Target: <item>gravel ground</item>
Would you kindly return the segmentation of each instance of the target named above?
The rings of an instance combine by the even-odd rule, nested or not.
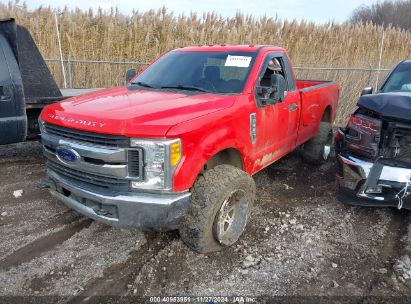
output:
[[[113,228],[90,220],[67,208],[40,186],[45,173],[44,162],[38,141],[0,147],[0,296],[33,295],[83,296],[100,295],[124,296],[194,295],[305,296],[411,296],[411,243],[410,213],[405,210],[351,207],[338,203],[332,162],[317,168],[303,164],[297,154],[293,154],[255,175],[257,186],[257,199],[251,220],[242,239],[236,245],[221,252],[204,255],[193,252],[183,245],[176,232],[153,234]]]

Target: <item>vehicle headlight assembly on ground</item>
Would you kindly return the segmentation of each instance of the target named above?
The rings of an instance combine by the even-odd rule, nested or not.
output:
[[[181,144],[181,139],[162,140],[131,139],[131,147],[138,147],[143,149],[144,157],[144,177],[142,181],[131,181],[131,189],[152,190],[157,190],[170,191],[173,187],[173,178],[174,172],[180,161],[182,153]]]

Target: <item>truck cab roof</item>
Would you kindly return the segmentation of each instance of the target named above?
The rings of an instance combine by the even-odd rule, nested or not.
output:
[[[209,45],[189,46],[177,49],[177,51],[194,52],[231,52],[229,51],[236,52],[249,52],[253,53],[257,52],[262,49],[269,49],[273,51],[284,52],[287,51],[283,48],[275,46],[263,45],[228,45],[223,44],[219,45]]]

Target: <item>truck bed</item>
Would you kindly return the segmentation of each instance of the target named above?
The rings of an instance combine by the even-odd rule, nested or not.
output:
[[[340,91],[340,86],[336,82],[319,80],[297,80],[296,83],[301,96],[301,123],[299,128],[298,141],[298,145],[305,143],[308,140],[314,137],[317,132],[320,121],[326,121],[332,123],[334,120],[339,97]]]
[[[333,81],[319,80],[313,80],[297,79],[296,81],[297,89],[300,90],[313,89],[314,87],[316,88],[320,86],[327,85],[328,85],[334,82]]]

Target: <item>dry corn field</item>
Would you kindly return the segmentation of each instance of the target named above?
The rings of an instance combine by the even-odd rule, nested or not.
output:
[[[217,13],[176,15],[164,8],[156,11],[141,12],[130,9],[130,16],[125,16],[115,9],[108,12],[100,11],[63,10],[59,12],[59,20],[63,54],[64,58],[96,60],[147,62],[167,51],[181,46],[219,44],[266,44],[282,46],[287,49],[295,67],[299,67],[366,68],[378,68],[379,52],[383,31],[385,35],[382,55],[381,68],[390,68],[401,60],[411,57],[411,32],[394,28],[384,28],[370,24],[329,23],[320,25],[310,22],[264,17],[260,18],[239,14],[232,18],[221,17]],[[29,10],[24,6],[11,2],[7,4],[0,4],[0,18],[13,17],[20,24],[28,28],[45,58],[59,58],[56,27],[54,16],[56,11],[47,7],[40,7],[35,10]],[[369,84],[375,85],[378,72],[356,71],[316,71],[304,69],[296,69],[297,77],[302,78],[335,80],[342,85],[342,97],[338,113],[337,124],[343,124],[352,111],[361,89]],[[133,64],[111,64],[73,63],[71,69],[73,87],[108,87],[123,84],[125,71]],[[63,82],[61,68],[58,62],[48,62],[53,74],[61,87]],[[384,77],[385,72],[381,72],[378,78]],[[142,66],[133,66],[138,69]]]

